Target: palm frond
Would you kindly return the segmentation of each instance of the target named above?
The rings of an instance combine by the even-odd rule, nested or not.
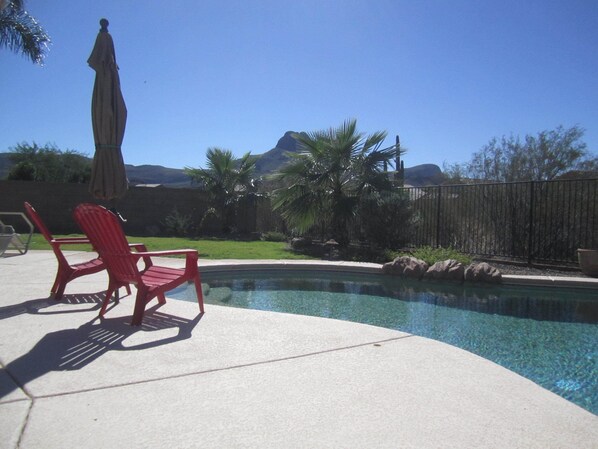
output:
[[[0,47],[4,47],[16,53],[20,53],[29,58],[35,63],[41,65],[51,42],[50,38],[38,22],[28,13],[22,9],[22,3],[18,2],[11,2],[9,5],[0,11]]]
[[[321,207],[322,203],[319,193],[305,185],[293,185],[288,188],[279,189],[274,192],[272,205],[274,210],[280,210],[282,216],[290,225],[301,232],[305,232],[311,228],[322,216],[323,211]]]
[[[371,151],[376,151],[381,145],[386,138],[388,134],[384,131],[378,131],[368,136],[365,140],[362,147],[362,153],[367,153]]]

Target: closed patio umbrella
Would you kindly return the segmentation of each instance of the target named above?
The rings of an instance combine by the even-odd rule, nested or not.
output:
[[[122,197],[128,189],[128,184],[121,149],[127,118],[127,111],[121,89],[113,42],[112,38],[107,29],[109,22],[105,19],[100,19],[101,28],[92,52],[87,62],[96,73],[92,99],[92,125],[95,143],[95,149],[89,190],[93,197],[104,200],[112,200]]]

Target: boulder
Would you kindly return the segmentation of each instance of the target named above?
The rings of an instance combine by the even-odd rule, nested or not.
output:
[[[424,261],[410,256],[399,256],[391,262],[384,264],[382,269],[383,273],[398,276],[402,276],[414,278],[421,278],[428,268],[428,264]]]
[[[485,262],[480,263],[473,263],[468,266],[465,270],[464,275],[464,279],[467,281],[479,282],[500,283],[502,280],[502,274],[497,268],[492,266]]]
[[[433,265],[425,272],[423,277],[426,279],[439,280],[463,281],[465,268],[464,268],[463,264],[453,259],[437,262]]]
[[[312,243],[311,239],[300,237],[296,238],[291,239],[291,245],[292,249],[298,250],[299,249],[303,249],[309,247]]]
[[[340,253],[338,249],[339,245],[339,243],[333,239],[330,239],[324,243],[324,247],[325,247],[328,253],[328,258],[331,260],[340,260]]]

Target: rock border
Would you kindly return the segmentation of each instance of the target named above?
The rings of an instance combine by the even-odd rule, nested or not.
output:
[[[389,275],[419,279],[442,281],[496,283],[494,284],[502,283],[502,274],[497,268],[485,262],[473,263],[467,266],[456,260],[450,259],[443,261],[439,261],[430,266],[424,261],[411,256],[399,256],[392,261],[384,264],[382,268],[382,272]]]

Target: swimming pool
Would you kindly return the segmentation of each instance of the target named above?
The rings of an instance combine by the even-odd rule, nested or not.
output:
[[[574,289],[534,288],[459,285],[447,283],[427,283],[381,275],[285,269],[202,274],[206,303],[237,307],[332,318],[380,326],[442,341],[479,355],[518,373],[598,415],[598,299],[595,292]],[[167,296],[196,302],[194,290],[181,287]]]

